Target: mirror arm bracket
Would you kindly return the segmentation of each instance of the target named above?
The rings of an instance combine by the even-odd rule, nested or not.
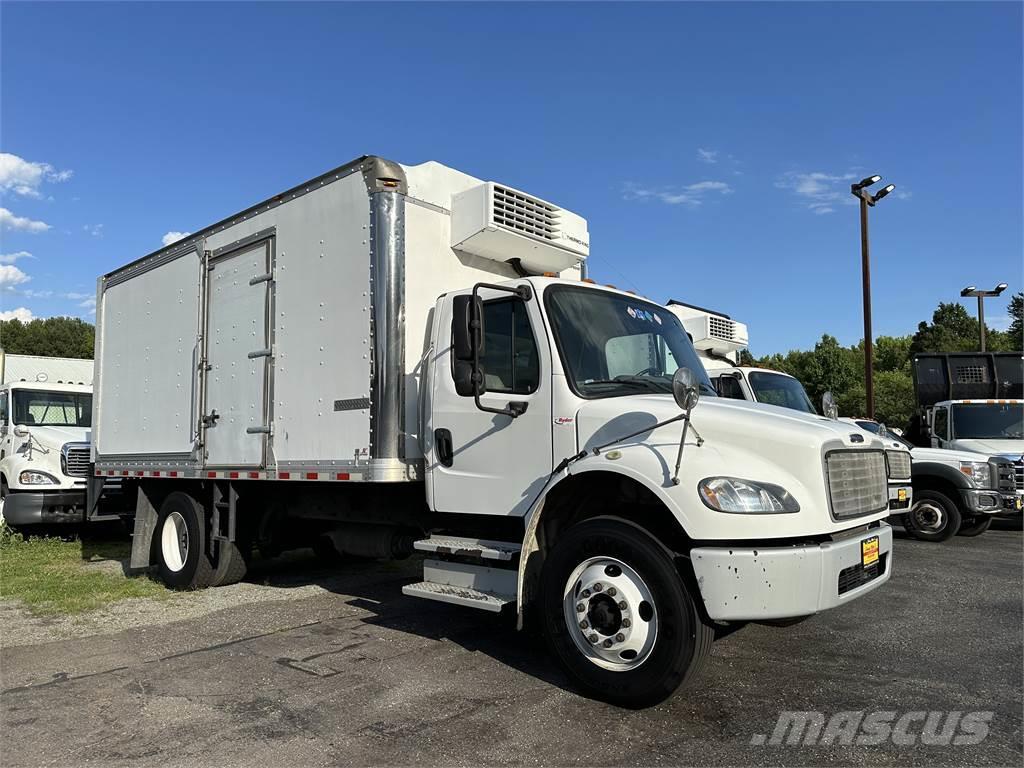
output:
[[[474,300],[471,306],[475,309],[478,305],[479,291],[482,288],[512,293],[525,302],[530,301],[534,296],[532,288],[528,283],[513,287],[486,283],[478,283],[473,286],[472,295]],[[506,408],[492,408],[481,403],[478,383],[474,381],[474,404],[478,410],[485,412],[508,416],[513,419],[527,412],[528,402],[510,402]],[[470,325],[474,334],[473,357],[473,365],[474,377],[478,373],[480,368],[479,353],[481,341],[478,337],[481,329],[480,317],[472,316],[470,320]]]

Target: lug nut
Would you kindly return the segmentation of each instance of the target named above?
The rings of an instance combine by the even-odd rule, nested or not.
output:
[[[601,592],[603,588],[600,582],[593,584],[593,591],[596,592]]]
[[[607,591],[607,594],[612,597],[616,596],[617,592],[617,591],[614,587],[610,587]]]
[[[616,642],[623,642],[625,638],[624,634],[620,633],[618,634],[617,634],[615,638]]]
[[[596,644],[597,643],[599,638],[598,638],[597,634],[591,634],[588,639],[592,644]]]
[[[579,603],[576,607],[577,612],[580,613],[584,612],[586,609],[585,605],[583,603]]]
[[[629,619],[628,618],[624,618],[621,622],[622,627],[626,628],[630,627],[631,623]]]
[[[609,648],[612,646],[613,642],[611,639],[606,639],[603,644],[604,648]]]
[[[588,621],[584,620],[579,623],[579,627],[583,630],[589,629],[589,625]]]
[[[586,598],[590,597],[591,593],[589,589],[584,589],[581,593],[581,598]]]
[[[620,601],[618,604],[618,608],[621,610],[625,610],[628,608],[628,604],[624,601]]]

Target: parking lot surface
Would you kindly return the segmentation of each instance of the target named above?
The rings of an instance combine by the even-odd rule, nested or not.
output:
[[[708,668],[694,686],[655,709],[625,711],[578,696],[538,643],[515,631],[510,620],[402,596],[400,586],[417,578],[418,562],[346,565],[334,572],[312,569],[308,560],[267,567],[241,588],[253,590],[262,581],[277,589],[276,599],[236,604],[168,623],[152,623],[103,634],[10,646],[2,649],[2,761],[5,766],[90,764],[150,766],[461,765],[1021,765],[1022,755],[1022,536],[1018,530],[992,530],[980,537],[933,544],[897,538],[893,580],[867,597],[789,628],[748,626],[716,642]],[[821,712],[928,711],[993,712],[986,737],[976,745],[881,745],[759,746],[785,710]]]

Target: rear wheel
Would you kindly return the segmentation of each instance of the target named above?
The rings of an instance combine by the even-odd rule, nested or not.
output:
[[[213,587],[220,586],[225,586],[239,582],[243,579],[247,571],[247,558],[241,548],[235,542],[223,541],[217,541],[218,552],[216,565],[209,586]]]
[[[546,636],[557,658],[574,681],[589,695],[626,707],[647,707],[666,699],[699,672],[710,649],[714,631],[703,623],[670,554],[656,540],[640,528],[615,518],[598,518],[578,524],[564,533],[547,557],[542,573],[541,602]]]
[[[157,526],[157,563],[161,579],[171,588],[185,590],[204,588],[212,584],[215,569],[206,553],[206,512],[189,494],[182,492],[173,492],[167,496],[160,508]]]
[[[913,505],[905,516],[905,526],[908,533],[918,539],[926,541],[943,542],[956,535],[961,526],[961,516],[955,503],[946,494],[931,490],[914,491]]]
[[[957,535],[968,537],[972,537],[980,535],[989,529],[992,523],[992,516],[986,515],[963,521]]]

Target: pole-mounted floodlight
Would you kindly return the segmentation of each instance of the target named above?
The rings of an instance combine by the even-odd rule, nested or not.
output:
[[[889,184],[873,196],[867,188],[881,181],[880,175],[871,175],[851,185],[851,192],[860,202],[860,209],[864,321],[865,381],[867,413],[867,418],[874,418],[873,377],[873,345],[871,315],[869,247],[868,242],[868,223],[867,210],[895,189],[895,185]]]
[[[978,301],[978,312],[980,332],[980,352],[986,352],[986,341],[984,317],[984,310],[983,299],[991,297],[997,297],[1008,287],[1007,283],[999,283],[994,289],[988,290],[979,290],[973,285],[965,287],[961,292],[961,297],[976,297]]]

